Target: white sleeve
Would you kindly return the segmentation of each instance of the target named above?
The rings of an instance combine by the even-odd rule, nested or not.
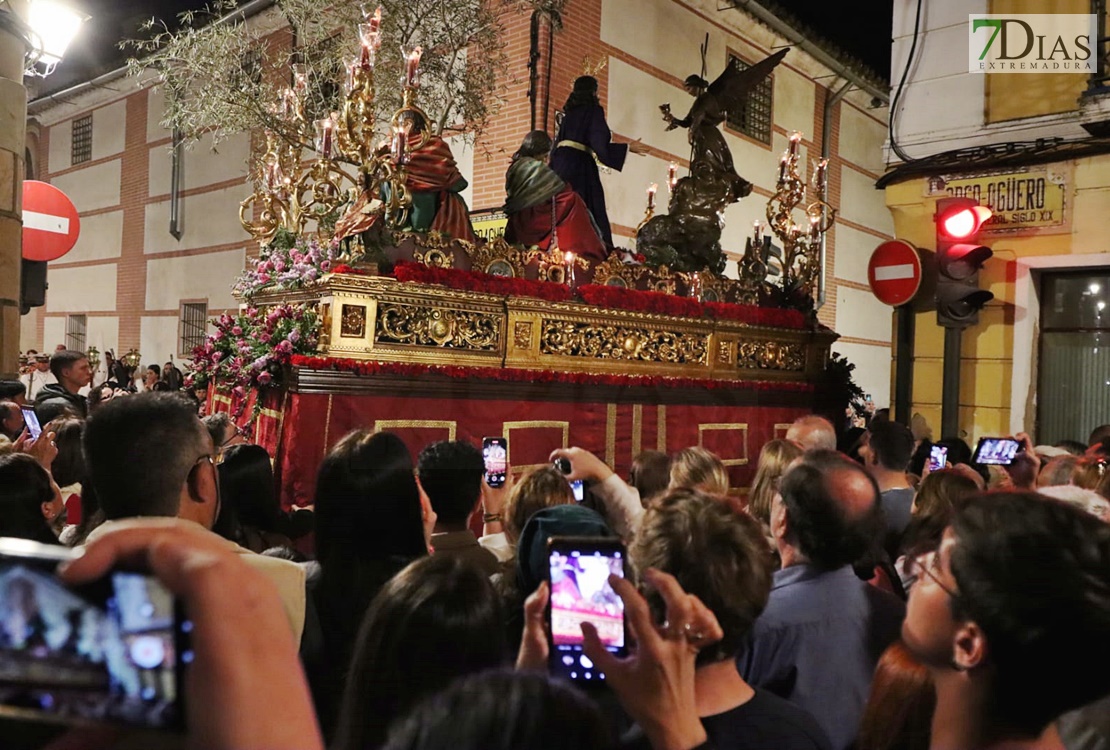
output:
[[[490,552],[497,558],[498,562],[505,562],[513,557],[514,551],[504,532],[500,532],[479,537],[478,541],[480,546]]]
[[[592,486],[591,490],[603,503],[607,518],[614,532],[625,539],[631,538],[637,531],[643,516],[644,510],[637,490],[626,483],[615,473],[605,480]]]

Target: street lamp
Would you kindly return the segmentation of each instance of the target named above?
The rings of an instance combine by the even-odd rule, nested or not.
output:
[[[8,8],[0,8],[0,27],[18,37],[27,45],[27,51],[24,75],[44,77],[52,73],[68,47],[88,17],[58,0],[30,0],[28,17],[24,19]]]

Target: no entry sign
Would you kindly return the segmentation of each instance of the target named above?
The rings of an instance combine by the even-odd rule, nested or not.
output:
[[[880,244],[872,254],[868,267],[868,282],[875,296],[883,303],[893,306],[900,306],[913,299],[921,285],[922,269],[917,250],[913,245],[901,240],[892,240]]]
[[[74,204],[61,190],[47,183],[27,180],[23,184],[22,214],[23,218],[22,243],[22,257],[28,260],[49,261],[62,257],[75,246],[80,230],[80,220]]]

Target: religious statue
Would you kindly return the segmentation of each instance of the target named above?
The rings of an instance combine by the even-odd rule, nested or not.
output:
[[[537,130],[528,134],[515,154],[506,176],[506,200],[504,209],[508,219],[504,237],[507,241],[547,251],[553,247],[580,256],[604,261],[607,251],[589,211],[579,195],[547,165],[547,158],[553,142],[546,132]]]
[[[563,117],[559,125],[551,158],[551,169],[580,196],[592,215],[607,248],[613,248],[613,240],[597,163],[620,171],[629,152],[640,155],[646,153],[646,148],[638,140],[627,144],[611,142],[611,133],[597,95],[598,87],[597,79],[591,76],[581,76],[574,81],[573,89],[564,106]]]
[[[699,271],[707,268],[718,273],[723,270],[725,259],[719,245],[721,230],[720,215],[728,205],[750,194],[753,185],[736,172],[731,153],[719,127],[730,115],[744,106],[748,93],[774,69],[789,50],[783,49],[743,71],[731,63],[711,84],[696,74],[685,79],[684,89],[696,99],[686,117],[679,119],[672,116],[669,103],[660,106],[668,131],[678,127],[688,128],[692,151],[689,175],[677,181],[672,191],[668,214],[655,216],[641,226],[637,234],[638,249],[651,261],[666,262],[676,270]]]

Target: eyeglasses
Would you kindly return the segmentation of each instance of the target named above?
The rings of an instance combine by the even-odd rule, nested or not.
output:
[[[959,593],[941,581],[940,578],[941,571],[939,550],[933,550],[915,559],[914,563],[913,572],[923,574],[932,580],[937,586],[954,599],[959,599]]]
[[[217,467],[223,463],[224,459],[222,451],[218,451],[215,453],[202,455],[193,463],[192,470],[206,461],[210,463],[213,467]]]

